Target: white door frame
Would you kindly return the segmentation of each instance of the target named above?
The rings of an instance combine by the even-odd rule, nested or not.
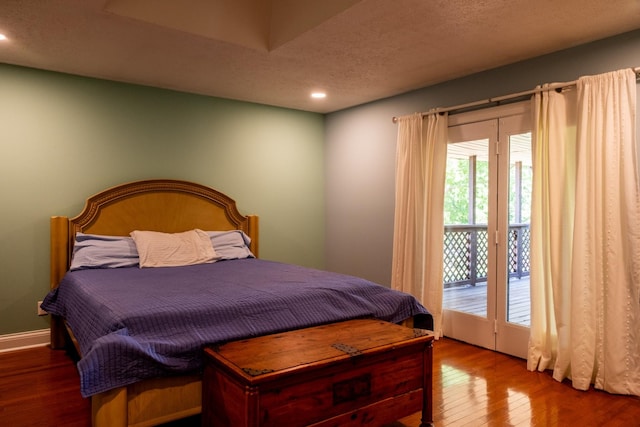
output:
[[[443,335],[526,359],[529,335],[528,327],[507,322],[508,276],[507,268],[508,232],[509,135],[531,131],[530,102],[520,102],[507,105],[449,116],[450,140],[457,141],[489,138],[489,157],[498,162],[496,167],[490,169],[489,199],[495,204],[488,217],[489,259],[493,267],[489,268],[487,280],[487,318],[461,312],[443,309]],[[498,258],[498,250],[504,253]]]

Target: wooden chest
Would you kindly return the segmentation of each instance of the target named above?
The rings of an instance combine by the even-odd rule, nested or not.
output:
[[[428,332],[373,319],[359,319],[227,343],[206,349],[203,383],[202,426],[272,426],[277,427],[312,426],[379,426],[422,410],[422,426],[432,423],[432,336]]]

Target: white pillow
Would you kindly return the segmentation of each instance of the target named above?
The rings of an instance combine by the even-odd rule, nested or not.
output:
[[[135,243],[140,259],[139,263],[140,267],[164,267],[190,265],[215,262],[218,258],[208,234],[202,230],[197,229],[179,233],[166,233],[151,231],[141,231],[137,230],[130,233]]]

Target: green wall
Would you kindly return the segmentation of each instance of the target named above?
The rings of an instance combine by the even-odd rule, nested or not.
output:
[[[82,209],[84,199],[107,187],[140,179],[169,178],[193,181],[213,187],[235,198],[240,213],[260,215],[260,256],[264,258],[320,268],[324,268],[324,212],[323,163],[324,117],[318,114],[87,78],[0,64],[0,335],[47,328],[49,319],[36,316],[36,303],[47,294],[49,279],[49,217],[53,215],[75,216]]]

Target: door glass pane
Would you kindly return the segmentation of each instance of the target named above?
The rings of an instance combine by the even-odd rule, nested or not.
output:
[[[488,160],[489,139],[476,140],[449,144],[448,150],[444,208],[444,275],[443,308],[486,317],[487,315],[488,236],[487,232],[489,179]]]
[[[509,139],[510,170],[509,181],[509,224],[508,257],[507,321],[525,326],[530,326],[530,299],[529,282],[530,260],[530,222],[532,179],[531,143],[531,132],[515,135],[511,135]]]

